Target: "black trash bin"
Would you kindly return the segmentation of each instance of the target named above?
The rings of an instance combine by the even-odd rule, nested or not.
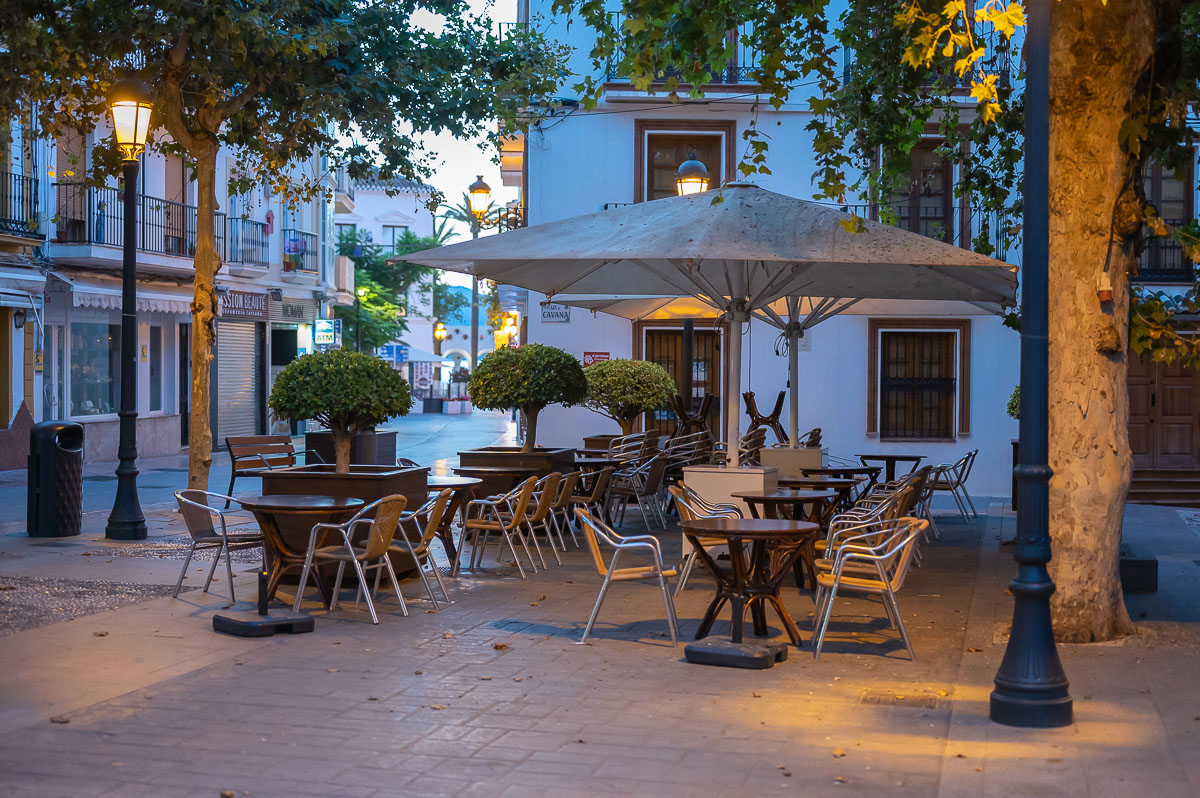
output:
[[[28,482],[27,515],[28,535],[35,537],[62,537],[80,535],[81,529],[83,428],[80,424],[62,421],[47,421],[33,425],[30,434],[30,453],[28,457]]]

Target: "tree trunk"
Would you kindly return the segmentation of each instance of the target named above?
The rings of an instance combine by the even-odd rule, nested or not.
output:
[[[1135,161],[1118,145],[1118,131],[1127,116],[1126,108],[1152,55],[1155,13],[1149,0],[1121,0],[1104,5],[1094,0],[1062,0],[1052,3],[1050,85],[1050,240],[1049,275],[1050,463],[1055,473],[1050,485],[1051,574],[1057,586],[1052,605],[1056,638],[1077,643],[1111,638],[1132,632],[1118,577],[1118,550],[1131,466],[1128,432],[1127,368],[1128,274],[1133,265],[1132,238],[1139,226],[1133,175]],[[1112,286],[1112,301],[1101,303],[1096,290],[1102,277],[1111,237],[1113,241],[1107,276]]]
[[[623,436],[625,436],[633,434],[636,423],[637,417],[617,419],[619,424],[620,424]]]
[[[357,430],[345,430],[330,426],[335,456],[335,472],[339,474],[349,473],[350,468],[351,445]]]
[[[194,295],[192,305],[191,365],[192,377],[189,431],[188,488],[207,490],[212,459],[212,433],[210,425],[210,364],[215,336],[216,299],[215,278],[221,262],[216,248],[215,227],[216,198],[215,191],[217,146],[212,142],[193,154],[196,158],[197,204],[196,251],[194,258]]]
[[[526,433],[525,442],[522,448],[522,452],[532,452],[536,445],[536,439],[537,419],[541,409],[540,407],[533,407],[531,408],[523,408],[522,411],[525,415],[526,419]]]

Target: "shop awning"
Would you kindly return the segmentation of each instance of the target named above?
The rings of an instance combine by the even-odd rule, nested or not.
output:
[[[71,287],[73,307],[84,307],[113,310],[121,310],[122,292],[120,280],[103,276],[54,271],[54,276]],[[155,312],[185,314],[190,313],[193,291],[192,286],[169,283],[139,281],[136,290],[136,310],[143,312]]]

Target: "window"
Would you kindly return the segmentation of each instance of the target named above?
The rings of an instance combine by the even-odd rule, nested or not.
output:
[[[149,345],[149,411],[163,411],[163,371],[162,367],[163,355],[163,329],[159,326],[151,326],[150,330]]]
[[[711,189],[732,178],[728,171],[736,161],[735,150],[736,122],[705,122],[686,120],[636,120],[634,127],[635,136],[634,159],[634,203],[676,195],[675,173],[680,163],[693,154],[708,168]]]
[[[336,226],[336,239],[338,243],[353,243],[357,241],[357,228],[356,224],[350,224],[338,223]]]
[[[878,435],[881,440],[913,440],[928,439],[953,440],[956,436],[969,434],[969,384],[970,320],[870,319],[867,435]]]
[[[900,228],[951,243],[955,240],[953,226],[953,170],[951,162],[936,151],[941,142],[924,142],[911,150],[912,168],[908,191],[895,202]]]
[[[121,333],[119,325],[103,323],[85,323],[75,322],[70,325],[71,345],[70,360],[71,416],[80,416],[115,413],[119,405],[119,357]]]
[[[387,253],[395,254],[397,245],[402,243],[403,239],[409,228],[406,226],[391,226],[385,225],[382,229],[383,238],[381,243]]]
[[[1194,217],[1193,198],[1193,183],[1190,165],[1179,174],[1170,168],[1159,164],[1148,164],[1144,172],[1144,190],[1146,199],[1153,203],[1163,220],[1172,225],[1178,225],[1188,222]],[[1185,258],[1180,244],[1171,238],[1150,235],[1145,242],[1139,261],[1139,278],[1149,281],[1192,283],[1194,269],[1189,259]]]

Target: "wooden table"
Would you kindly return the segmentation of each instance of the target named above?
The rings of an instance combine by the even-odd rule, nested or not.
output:
[[[783,488],[809,490],[834,490],[839,494],[837,503],[838,507],[849,507],[852,503],[853,488],[860,482],[855,479],[842,479],[824,476],[814,476],[812,477],[779,477],[778,482],[778,487]]]
[[[834,467],[809,468],[801,469],[803,474],[810,477],[821,476],[826,476],[838,478],[859,479],[864,478],[868,481],[860,495],[869,491],[875,484],[883,469],[878,466],[836,466]]]
[[[444,512],[437,534],[451,563],[456,561],[457,550],[453,540],[452,523],[456,514],[463,513],[465,519],[465,508],[470,499],[475,498],[475,490],[483,482],[480,478],[460,476],[437,476],[431,475],[426,482],[430,493],[439,493],[443,490],[450,489],[452,494]]]
[[[922,455],[879,453],[875,454],[856,454],[865,467],[869,467],[870,462],[883,462],[885,466],[885,481],[890,482],[896,478],[896,462],[912,463],[911,471],[916,469],[920,462],[926,456]]]
[[[574,463],[576,468],[587,471],[599,470],[606,467],[616,465],[623,462],[615,457],[608,456],[588,455],[577,455],[574,459]]]
[[[732,497],[739,499],[747,504],[754,519],[763,518],[769,519],[802,521],[814,524],[824,531],[836,505],[837,491],[828,490],[776,489],[767,491],[744,491],[732,493]],[[797,587],[802,586],[804,574],[815,593],[816,587],[815,556],[813,541],[809,540],[801,546],[802,550],[800,558],[794,562]],[[806,514],[803,510],[805,505],[811,506]]]
[[[783,578],[794,566],[806,543],[810,546],[820,530],[816,524],[799,521],[728,518],[703,518],[681,522],[683,532],[714,575],[717,583],[717,591],[696,632],[695,639],[706,637],[726,601],[731,605],[731,640],[741,644],[745,610],[751,608],[754,632],[758,637],[767,635],[765,603],[773,605],[793,645],[801,646],[799,631],[779,596],[779,588]],[[730,570],[723,570],[703,546],[700,538],[724,537],[728,544]],[[745,548],[747,542],[751,546],[748,560]]]
[[[265,538],[264,556],[268,571],[268,600],[274,597],[282,574],[293,568],[301,568],[305,561],[308,543],[312,528],[316,523],[343,523],[365,504],[362,499],[299,495],[266,495],[236,500],[246,509],[253,513]],[[313,573],[327,608],[332,594],[331,585],[325,581],[320,568],[314,568]]]

